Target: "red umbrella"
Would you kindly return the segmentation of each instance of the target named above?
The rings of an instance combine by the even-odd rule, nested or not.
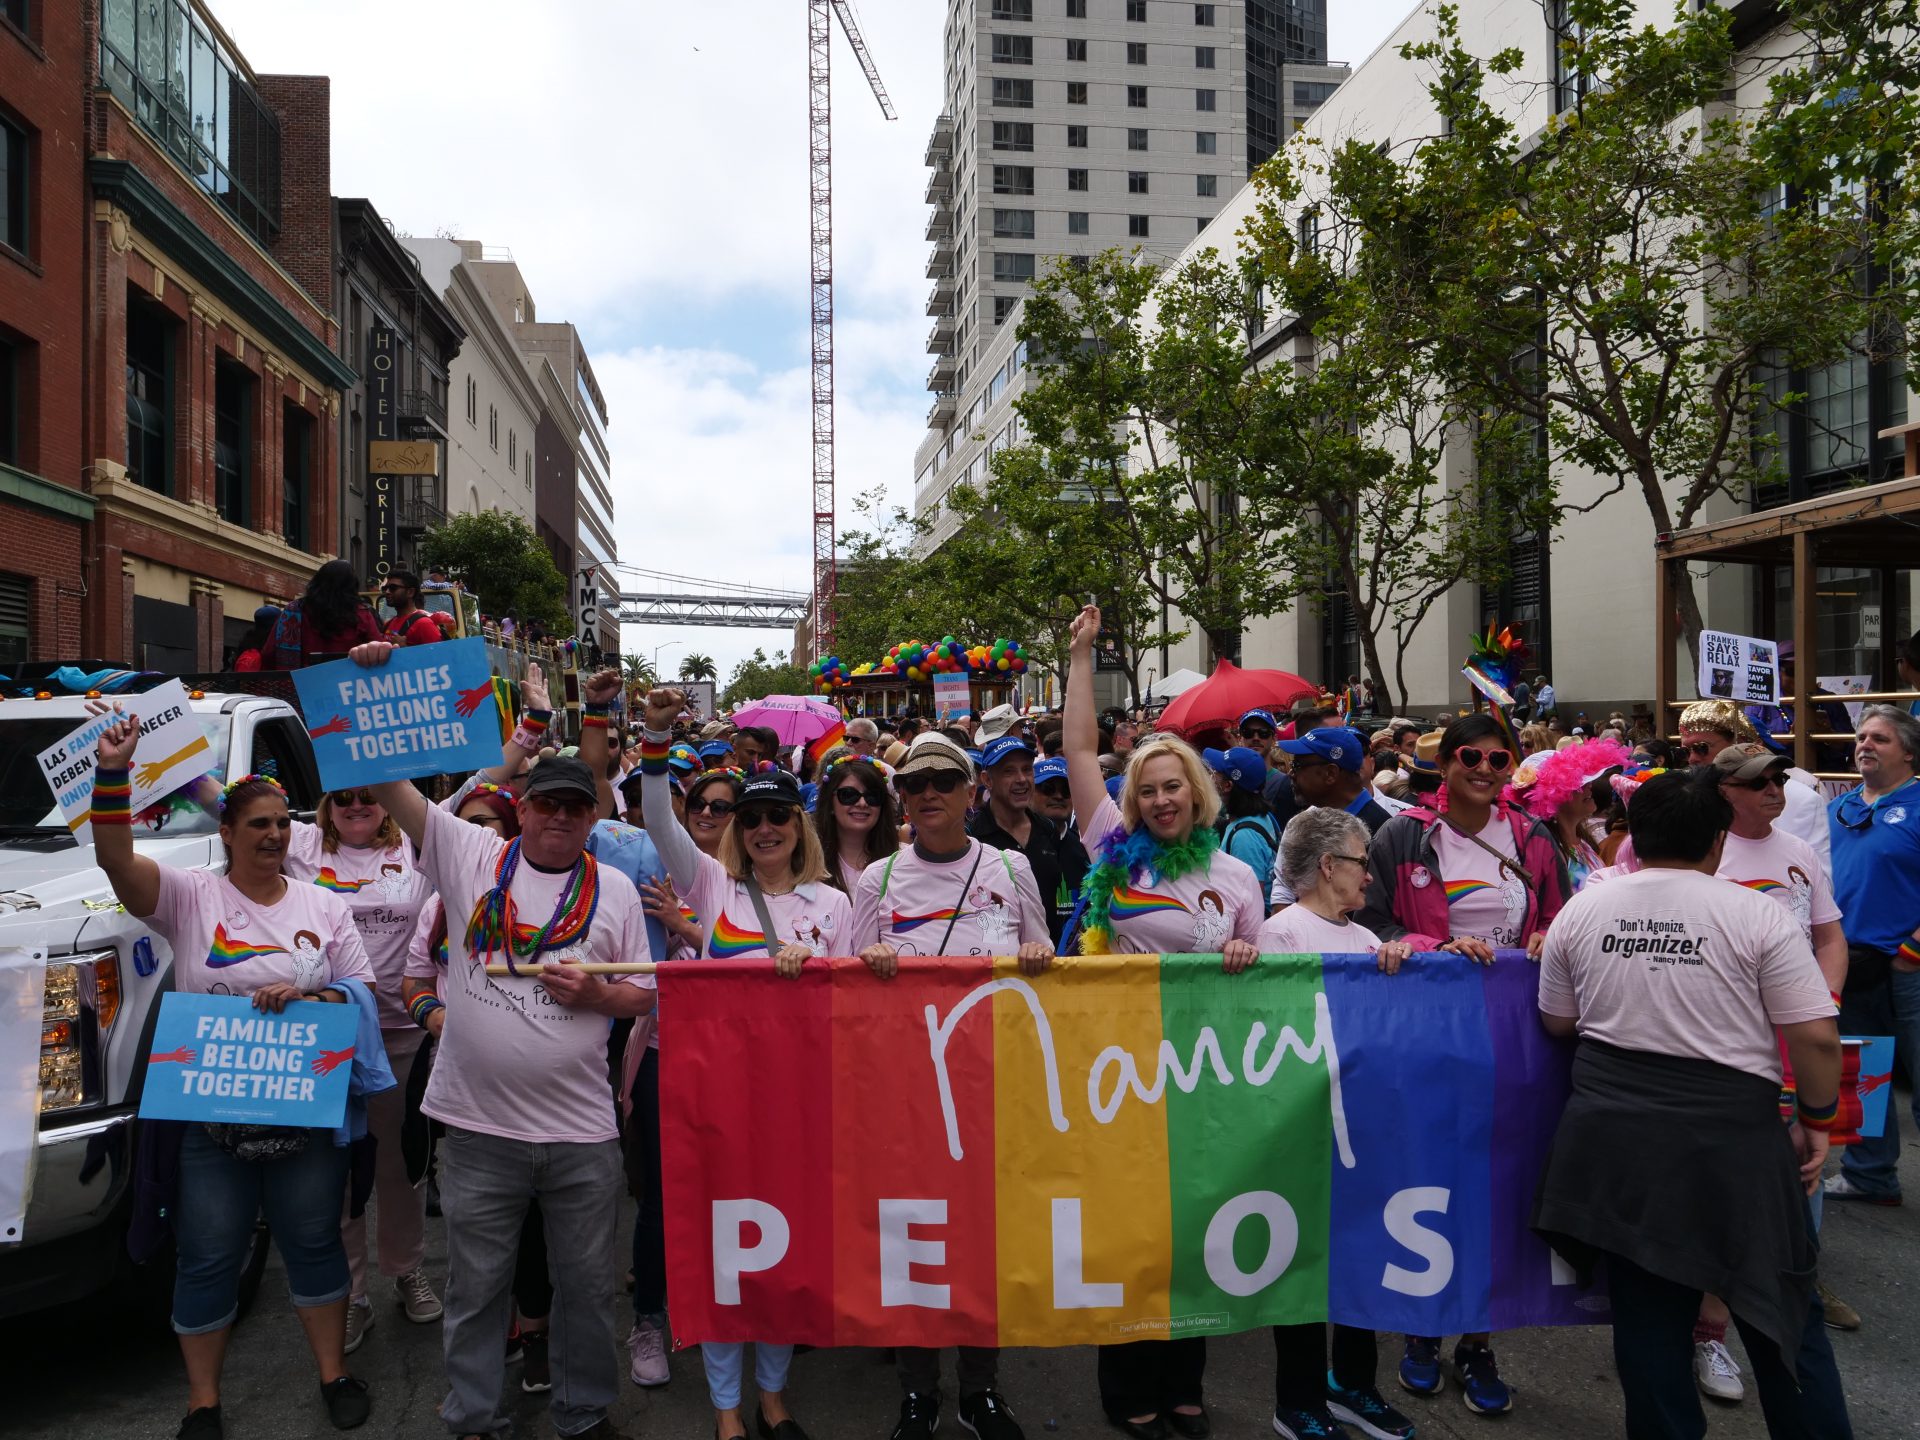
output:
[[[1242,669],[1223,657],[1207,680],[1182,693],[1156,718],[1156,728],[1192,736],[1211,729],[1235,728],[1241,715],[1254,708],[1275,711],[1279,722],[1295,698],[1318,696],[1319,687],[1297,675],[1277,669]]]

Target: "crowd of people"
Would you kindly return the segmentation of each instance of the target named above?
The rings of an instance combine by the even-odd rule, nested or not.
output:
[[[295,821],[273,776],[247,775],[203,787],[228,855],[224,873],[173,869],[136,853],[126,819],[137,727],[123,720],[100,737],[92,817],[99,861],[122,904],[171,944],[176,989],[246,996],[263,1012],[305,997],[358,1007],[363,1025],[349,1124],[339,1132],[185,1126],[168,1210],[180,1257],[173,1316],[189,1378],[184,1440],[222,1435],[221,1366],[255,1211],[268,1217],[334,1425],[364,1423],[373,1401],[346,1363],[375,1327],[373,1264],[408,1322],[442,1325],[447,1388],[439,1418],[455,1437],[505,1434],[507,1388],[548,1394],[557,1433],[613,1440],[620,1340],[609,1322],[623,1274],[632,1297],[626,1376],[643,1388],[666,1384],[671,1323],[666,1278],[657,990],[652,974],[592,975],[575,963],[762,959],[787,979],[823,957],[857,958],[886,983],[905,957],[1011,955],[1032,975],[1073,954],[1201,954],[1235,975],[1289,952],[1369,954],[1387,976],[1419,965],[1539,963],[1541,1024],[1578,1040],[1573,1093],[1536,1200],[1534,1227],[1578,1270],[1606,1275],[1629,1436],[1701,1435],[1701,1395],[1738,1401],[1746,1385],[1724,1338],[1739,1328],[1771,1435],[1851,1435],[1828,1332],[1863,1320],[1815,1279],[1822,1201],[1898,1204],[1898,1117],[1826,1170],[1840,1100],[1841,1034],[1899,1034],[1906,1067],[1920,1048],[1920,719],[1868,704],[1854,732],[1860,783],[1828,803],[1739,706],[1706,700],[1681,714],[1677,747],[1618,716],[1563,731],[1543,675],[1508,724],[1486,711],[1371,724],[1365,687],[1279,711],[1256,707],[1197,743],[1094,704],[1096,611],[1075,621],[1064,707],[1054,715],[1001,706],[951,722],[858,715],[824,753],[766,730],[690,719],[678,690],[631,696],[611,669],[584,679],[578,745],[551,745],[552,706],[536,666],[500,761],[437,804],[400,781],[329,793],[312,822]],[[1275,1432],[1288,1440],[1412,1437],[1415,1403],[1454,1387],[1476,1416],[1515,1405],[1491,1334],[1399,1337],[1384,1368],[1374,1332],[1317,1323],[1274,1328]],[[1101,1345],[1093,1377],[1105,1418],[1135,1440],[1209,1435],[1204,1338]],[[717,1440],[806,1440],[786,1397],[795,1348],[775,1334],[754,1345],[751,1398],[742,1344],[701,1346]],[[262,641],[270,654],[342,647],[368,668],[430,638],[400,575],[385,635],[348,632],[310,594],[292,631],[281,616]],[[1020,1440],[994,1349],[961,1347],[953,1389],[956,1418],[980,1440]],[[938,1351],[898,1348],[899,1440],[932,1440],[945,1407]],[[425,1236],[434,1186],[449,1258],[443,1292],[426,1273]],[[631,1239],[613,1244],[622,1192],[636,1201]]]

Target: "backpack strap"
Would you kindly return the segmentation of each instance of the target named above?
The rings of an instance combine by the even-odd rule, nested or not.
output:
[[[888,856],[883,871],[882,879],[877,898],[884,900],[888,892],[892,871],[899,852],[898,849]]]

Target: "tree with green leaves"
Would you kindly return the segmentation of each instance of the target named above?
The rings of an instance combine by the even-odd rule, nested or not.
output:
[[[691,651],[680,660],[678,671],[679,678],[686,681],[711,681],[717,679],[717,667],[710,656]]]
[[[492,615],[514,615],[521,625],[537,621],[556,634],[569,634],[572,628],[567,580],[556,567],[551,554],[532,527],[516,515],[487,510],[476,514],[456,515],[425,533],[418,546],[421,565],[438,568],[478,597],[483,610]]]
[[[777,651],[770,660],[761,648],[756,647],[752,655],[737,663],[721,695],[721,704],[730,707],[771,695],[806,695],[811,693],[811,684],[805,665],[791,661],[784,650]]]
[[[1600,489],[1561,501],[1563,510],[1587,510],[1623,491],[1638,493],[1656,534],[1691,526],[1716,496],[1745,501],[1773,464],[1764,440],[1766,407],[1803,398],[1765,392],[1767,374],[1832,363],[1854,347],[1896,344],[1912,301],[1905,288],[1863,285],[1887,221],[1863,191],[1843,185],[1805,186],[1815,167],[1806,106],[1820,93],[1815,81],[1774,91],[1768,106],[1742,111],[1731,100],[1745,66],[1732,37],[1732,6],[1679,7],[1669,28],[1639,25],[1632,0],[1564,0],[1556,115],[1537,137],[1510,119],[1524,59],[1517,50],[1477,57],[1460,42],[1454,7],[1439,8],[1437,37],[1401,52],[1433,67],[1429,90],[1441,115],[1441,134],[1420,138],[1401,159],[1368,158],[1353,144],[1336,153],[1319,200],[1361,237],[1351,261],[1354,282],[1417,308],[1443,392],[1474,397],[1492,413],[1528,418],[1544,431],[1549,454],[1600,476]],[[1691,578],[1676,576],[1676,600],[1690,645],[1703,624]],[[1826,24],[1845,7],[1792,4],[1802,21]],[[1794,155],[1804,171],[1795,184],[1781,156]]]

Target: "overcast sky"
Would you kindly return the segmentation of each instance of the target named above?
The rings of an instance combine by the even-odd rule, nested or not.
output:
[[[544,320],[570,320],[582,331],[610,410],[617,540],[623,565],[755,585],[807,589],[810,543],[806,10],[800,0],[559,0],[533,8],[515,0],[211,0],[213,10],[256,71],[331,75],[333,193],[367,198],[404,233],[448,232],[513,251]],[[838,29],[834,35],[837,485],[843,529],[856,494],[884,484],[904,504],[926,417],[924,144],[939,107],[943,0],[864,0],[859,21],[900,118],[884,122]],[[672,669],[689,649],[713,656],[723,681],[742,655],[791,645],[785,631],[627,628],[623,645]],[[1412,0],[1333,0],[1331,58],[1358,62],[1412,9]]]

